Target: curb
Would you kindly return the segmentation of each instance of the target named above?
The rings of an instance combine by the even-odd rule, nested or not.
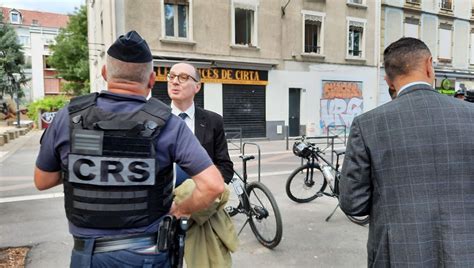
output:
[[[17,138],[6,144],[1,147],[0,148],[0,163],[1,163],[7,159],[11,155],[21,148],[32,138],[37,134],[40,134],[39,130],[32,130],[30,131],[24,135]]]

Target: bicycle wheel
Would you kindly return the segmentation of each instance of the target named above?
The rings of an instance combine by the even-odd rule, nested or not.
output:
[[[269,189],[266,186],[259,182],[253,182],[248,184],[247,188],[249,207],[251,211],[250,220],[250,226],[257,239],[261,244],[270,249],[275,247],[280,243],[282,236],[282,221],[280,212],[277,203]]]
[[[357,224],[363,226],[367,225],[369,223],[370,219],[368,215],[366,216],[352,216],[346,215],[348,219],[352,222]]]
[[[294,201],[300,203],[304,203],[309,202],[317,198],[324,190],[327,184],[320,169],[313,165],[306,164],[296,169],[289,177],[286,183],[286,192],[289,198]]]

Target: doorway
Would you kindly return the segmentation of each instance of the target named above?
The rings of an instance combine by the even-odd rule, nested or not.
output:
[[[299,136],[300,134],[300,95],[301,89],[299,88],[289,88],[289,121],[288,119],[289,125],[289,136]]]

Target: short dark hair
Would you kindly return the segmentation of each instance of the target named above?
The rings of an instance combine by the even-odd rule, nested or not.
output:
[[[404,37],[394,42],[387,47],[384,51],[384,64],[385,72],[388,78],[392,80],[398,76],[402,75],[406,75],[420,66],[421,60],[431,56],[431,52],[424,42],[416,38]]]

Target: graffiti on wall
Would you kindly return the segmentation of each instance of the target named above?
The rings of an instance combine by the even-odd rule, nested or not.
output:
[[[328,133],[328,128],[336,128],[342,126],[349,128],[353,121],[354,117],[362,113],[363,109],[362,82],[342,81],[322,81],[322,96],[320,106],[320,128],[324,134]]]

